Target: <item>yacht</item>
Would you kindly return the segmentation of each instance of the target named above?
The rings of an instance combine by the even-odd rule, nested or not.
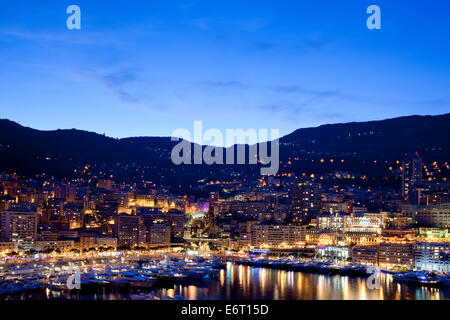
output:
[[[436,274],[430,272],[418,271],[410,271],[400,274],[396,274],[393,276],[393,280],[400,283],[404,283],[408,284],[424,286],[435,287],[439,287],[443,285],[439,278]]]

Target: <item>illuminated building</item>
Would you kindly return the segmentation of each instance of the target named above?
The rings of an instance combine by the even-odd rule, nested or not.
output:
[[[258,219],[260,213],[265,211],[266,207],[264,202],[248,201],[244,201],[239,200],[235,201],[219,201],[214,207],[214,216],[221,216],[229,214],[237,214],[242,215],[248,218],[254,219]]]
[[[402,195],[405,202],[411,204],[417,204],[419,196],[417,188],[422,181],[422,159],[417,155],[403,159],[402,183]]]
[[[310,245],[323,246],[336,244],[337,236],[336,232],[331,232],[327,230],[311,229],[310,230],[306,230],[306,235],[305,239],[307,244]]]
[[[251,232],[251,242],[252,246],[256,247],[267,246],[291,246],[304,244],[306,240],[306,226],[296,226],[274,225],[253,225]]]
[[[263,222],[270,222],[274,221],[274,214],[273,212],[263,211],[258,214],[258,221]]]
[[[77,197],[77,189],[75,185],[67,184],[62,184],[64,185],[56,186],[55,189],[55,198],[60,199],[64,199],[68,201],[75,201]]]
[[[316,255],[321,258],[326,259],[340,260],[344,260],[344,261],[351,258],[351,248],[347,246],[322,246],[324,247],[320,247],[316,248]]]
[[[419,226],[428,227],[446,228],[450,227],[450,204],[443,204],[443,205],[431,207],[422,207],[417,209],[414,216],[415,220]]]
[[[281,224],[285,222],[288,216],[288,211],[287,209],[283,210],[276,210],[276,208],[273,214],[273,219],[274,223],[279,224]]]
[[[141,232],[142,218],[138,216],[120,215],[115,217],[115,225],[114,223],[115,231],[115,235],[118,240],[118,247],[133,247],[137,246],[141,243],[141,239],[142,235]]]
[[[134,205],[137,207],[145,207],[152,208],[156,206],[156,196],[154,192],[150,194],[136,194],[134,201]]]
[[[177,242],[183,238],[186,220],[186,215],[181,212],[172,211],[167,213],[164,213],[158,210],[153,210],[146,208],[138,208],[137,211],[147,229],[155,224],[165,224],[170,228],[171,242]]]
[[[393,218],[393,222],[392,226],[396,228],[402,229],[403,228],[408,228],[412,226],[414,221],[413,220],[411,217],[407,217],[397,216]]]
[[[57,241],[58,239],[58,234],[55,232],[47,230],[43,230],[39,232],[38,239],[40,241]]]
[[[61,252],[67,252],[69,251],[75,247],[75,242],[72,240],[63,240],[59,241],[36,241],[35,251],[42,252],[49,250],[58,250]]]
[[[220,198],[219,192],[211,192],[209,195],[209,212],[212,213],[214,212],[214,209]]]
[[[431,190],[425,190],[419,195],[421,196],[420,203],[429,206],[434,206],[443,204],[448,203],[450,203],[450,192],[445,190],[444,191],[440,190],[439,191]]]
[[[398,267],[406,268],[411,269],[414,265],[414,244],[406,242],[383,242],[379,244],[379,254],[378,256],[379,266],[384,269],[388,269]]]
[[[378,233],[370,232],[348,232],[344,233],[344,244],[349,245],[372,245],[376,244],[380,242],[380,237]]]
[[[352,259],[353,263],[371,265],[378,265],[378,253],[379,247],[376,245],[370,245],[366,246],[354,246],[352,249]]]
[[[450,242],[440,242],[436,243],[428,242],[417,242],[415,246],[415,268],[419,270],[431,271],[446,272],[450,272]]]
[[[322,202],[322,212],[330,213],[331,214],[343,212],[350,213],[351,211],[351,205],[347,204],[349,203],[335,202]]]
[[[109,237],[97,237],[96,240],[96,244],[99,249],[100,247],[107,248],[112,248],[116,249],[118,245],[118,241],[117,238]]]
[[[14,203],[15,199],[9,195],[1,195],[0,198],[0,213],[8,209],[10,204]]]
[[[311,219],[315,218],[320,212],[321,195],[320,190],[320,186],[318,183],[299,177],[294,180],[291,192],[291,218],[292,222],[302,224],[307,224]]]
[[[83,227],[84,221],[84,208],[82,204],[74,203],[65,203],[63,209],[63,214],[64,220],[68,222],[71,229],[74,229]]]
[[[344,217],[344,232],[359,232],[374,233],[381,234],[381,231],[385,224],[385,217],[380,214],[374,213],[376,214],[365,213],[363,217],[349,216]]]
[[[449,240],[450,235],[449,229],[445,228],[425,228],[421,227],[423,228],[419,228],[418,236],[417,237],[419,238],[423,238],[437,240],[442,240],[446,241]]]
[[[63,219],[63,207],[64,203],[63,199],[49,199],[44,205],[42,211],[42,213],[40,217],[40,223],[48,223],[51,221],[59,220],[62,221]]]
[[[78,248],[81,250],[88,250],[96,247],[96,235],[92,233],[93,234],[84,234],[80,235],[79,239]]]
[[[380,234],[383,227],[385,223],[385,217],[379,214],[365,213],[363,217],[346,214],[322,214],[317,217],[317,228],[321,230],[327,230],[336,232],[353,233],[369,233]]]
[[[18,249],[21,250],[26,251],[34,249],[35,243],[37,236],[38,215],[37,212],[33,212],[9,211],[5,211],[1,213],[1,234],[3,239],[7,242],[12,242],[17,243]]]
[[[248,247],[251,246],[251,233],[242,233],[244,234],[240,234],[238,241],[238,248]]]
[[[18,247],[16,242],[0,242],[0,253],[2,253],[7,254],[12,252],[16,252],[18,251]]]
[[[97,187],[103,189],[105,189],[111,191],[113,190],[113,181],[111,180],[104,179],[100,179],[97,183]]]
[[[171,231],[170,226],[169,226],[165,224],[154,224],[150,226],[150,230],[149,235],[150,235],[148,243],[151,244],[170,244],[171,242]]]
[[[416,230],[413,228],[406,229],[392,228],[386,228],[382,230],[382,235],[384,243],[385,242],[395,242],[399,240],[399,239],[414,240],[416,234]]]
[[[345,216],[342,214],[321,214],[321,215],[317,217],[316,221],[317,225],[317,228],[321,230],[340,231],[340,232],[344,231],[344,220]]]

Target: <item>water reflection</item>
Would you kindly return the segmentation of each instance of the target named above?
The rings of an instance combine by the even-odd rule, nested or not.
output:
[[[371,290],[367,288],[365,279],[353,277],[334,275],[333,276],[260,268],[238,265],[228,263],[227,269],[220,272],[218,281],[211,281],[203,286],[189,286],[189,290],[184,290],[182,285],[176,286],[175,291],[184,293],[185,297],[190,300],[201,299],[246,299],[253,300],[257,299],[280,300],[393,300],[408,299],[427,300],[450,299],[450,288],[442,289],[415,287],[394,283],[391,275],[381,274],[381,288]]]
[[[234,299],[241,300],[375,300],[435,300],[450,299],[450,288],[442,289],[409,286],[393,282],[392,276],[381,273],[381,289],[370,290],[366,285],[366,280],[361,278],[333,275],[333,276],[250,267],[228,263],[226,270],[221,270],[217,279],[211,279],[195,285],[177,285],[171,288],[160,288],[155,292],[160,298],[171,297],[181,295],[190,300],[205,300],[209,299],[226,300]],[[62,299],[83,300],[113,300],[130,299],[129,294],[125,293],[98,293],[92,294],[64,293],[48,289],[41,293],[25,293],[13,296],[7,299],[22,300]]]

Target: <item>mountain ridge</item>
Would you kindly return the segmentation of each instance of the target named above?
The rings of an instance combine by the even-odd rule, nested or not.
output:
[[[171,184],[187,184],[191,186],[201,179],[225,179],[230,176],[253,177],[260,171],[253,165],[233,165],[229,166],[211,165],[186,165],[176,166],[171,162],[170,155],[172,147],[178,143],[169,137],[131,137],[118,139],[88,131],[75,129],[39,130],[24,126],[7,119],[0,119],[0,171],[31,175],[45,172],[56,176],[71,177],[77,169],[86,165],[91,165],[105,171],[111,171],[114,176],[125,180],[130,179],[146,178],[156,183]],[[425,161],[450,159],[450,113],[433,116],[413,115],[382,120],[333,124],[326,124],[316,127],[298,129],[280,138],[280,156],[282,172],[325,172],[325,170],[339,170],[370,171],[375,169],[361,167],[361,161],[380,160],[386,161],[399,160],[404,153],[419,152]],[[317,160],[323,159],[343,159],[342,164],[317,166]],[[132,172],[131,167],[138,168],[140,175]],[[381,174],[383,170],[379,169],[375,174]],[[146,168],[142,174],[139,168]],[[293,162],[289,168],[287,162]]]

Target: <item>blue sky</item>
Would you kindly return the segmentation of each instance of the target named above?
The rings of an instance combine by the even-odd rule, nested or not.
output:
[[[193,129],[194,120],[202,120],[204,128],[232,129],[237,128],[279,128],[282,136],[298,128],[331,123],[371,120],[414,114],[438,114],[450,112],[450,1],[381,1],[377,0],[303,1],[220,1],[216,0],[196,1],[100,1],[27,1],[17,0],[2,4],[0,15],[0,116],[37,129],[77,128],[103,133],[113,137],[144,136],[168,136],[177,128]],[[81,7],[82,29],[70,31],[66,27],[66,8],[73,3]],[[366,29],[366,8],[373,3],[381,6],[382,30]]]

